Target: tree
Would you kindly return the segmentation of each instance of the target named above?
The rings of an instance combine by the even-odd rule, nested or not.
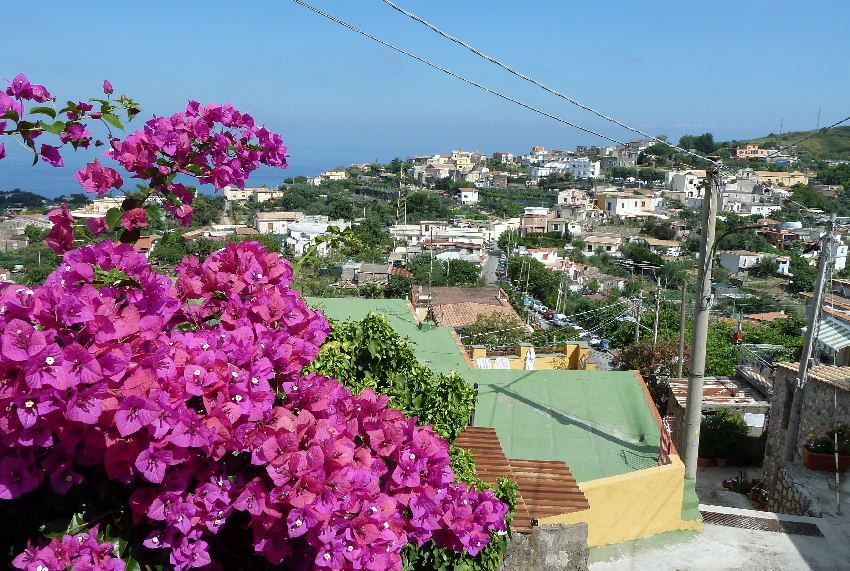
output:
[[[808,260],[800,255],[792,252],[790,255],[790,270],[792,277],[788,284],[788,289],[795,293],[804,292],[810,292],[813,290],[817,275],[817,269],[809,264]]]
[[[447,283],[451,286],[477,286],[481,280],[481,267],[475,263],[462,260],[447,260],[443,265],[441,262],[441,268],[444,264],[447,276]]]
[[[758,265],[757,270],[758,275],[762,277],[771,277],[777,274],[778,269],[778,265],[775,259],[764,257]]]
[[[238,244],[245,241],[254,241],[258,242],[266,248],[268,252],[275,253],[280,253],[282,250],[282,241],[279,239],[271,235],[261,234],[245,235],[231,234],[224,240],[228,243],[236,243]]]
[[[664,159],[668,159],[672,157],[674,153],[674,149],[670,146],[662,143],[656,143],[647,148],[643,150],[646,154],[655,156]]]
[[[484,345],[490,350],[507,348],[511,349],[516,348],[526,335],[525,327],[520,323],[516,317],[503,313],[494,312],[490,314],[479,314],[475,322],[465,327],[461,335],[462,340],[466,346],[479,345]]]
[[[627,369],[634,369],[639,371],[644,379],[657,408],[663,417],[666,413],[667,399],[669,386],[668,379],[674,375],[678,365],[678,341],[673,339],[661,339],[653,346],[652,340],[645,337],[638,342],[634,342],[623,348],[620,354],[622,366]],[[689,358],[689,349],[686,344],[684,360],[686,371]]]
[[[178,234],[174,232],[167,232],[155,244],[150,254],[150,259],[166,265],[175,266],[181,262],[188,254],[186,241]]]
[[[630,167],[624,167],[616,166],[611,168],[610,173],[613,178],[618,179],[637,178],[638,172],[636,168]]]
[[[665,175],[664,171],[652,168],[641,168],[637,173],[637,178],[642,181],[648,183],[652,183],[657,181],[661,182],[665,180]]]
[[[341,198],[335,200],[329,205],[328,212],[329,219],[337,220],[352,220],[354,217],[354,210],[350,201]]]
[[[223,195],[218,195],[212,196],[200,193],[197,193],[195,197],[192,201],[192,206],[194,210],[191,228],[198,228],[219,223],[225,207],[225,200]]]
[[[406,276],[390,274],[387,286],[384,291],[385,298],[395,298],[406,299],[410,297],[411,293],[411,287],[413,282],[412,278]]]
[[[678,146],[685,149],[693,149],[704,154],[710,154],[714,152],[717,146],[716,146],[712,133],[706,133],[698,136],[684,135],[680,138]]]

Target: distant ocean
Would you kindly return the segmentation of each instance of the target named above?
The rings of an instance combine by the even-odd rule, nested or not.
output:
[[[23,152],[11,152],[10,145],[15,145],[13,141],[5,140],[8,156],[0,161],[0,191],[8,191],[16,188],[51,198],[82,191],[74,176],[76,171],[85,167],[86,162],[93,160],[94,156],[83,156],[79,154],[65,153],[65,167],[56,168],[41,162],[33,167],[31,158],[27,158]],[[259,186],[276,187],[282,184],[285,178],[301,176],[314,176],[334,166],[330,164],[320,165],[293,165],[290,160],[291,166],[285,169],[279,169],[263,166],[252,174],[248,181],[248,186]],[[211,185],[200,185],[200,191],[211,195],[214,191]],[[135,182],[124,177],[125,188],[134,188]],[[193,184],[194,179],[187,177],[183,184]],[[102,160],[107,166],[110,161]]]

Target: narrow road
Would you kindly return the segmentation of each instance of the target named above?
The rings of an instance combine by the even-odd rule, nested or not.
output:
[[[484,273],[485,283],[488,285],[493,285],[497,283],[498,279],[496,273],[497,268],[501,253],[501,250],[495,249],[490,251],[484,266]]]

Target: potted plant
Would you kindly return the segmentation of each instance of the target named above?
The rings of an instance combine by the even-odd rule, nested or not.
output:
[[[705,438],[705,447],[704,452],[721,467],[726,465],[729,451],[734,449],[741,444],[748,434],[748,428],[741,413],[728,409],[720,409],[712,415],[705,416],[701,424],[701,446]]]
[[[821,437],[815,437],[813,433],[810,433],[802,449],[804,465],[812,470],[835,471],[836,467],[835,453],[838,452],[838,471],[843,473],[850,465],[850,427],[845,424],[840,424],[833,429],[829,429]]]
[[[714,464],[714,459],[717,455],[718,445],[715,431],[713,429],[713,416],[703,415],[701,420],[698,455],[698,465],[702,467],[708,467]]]

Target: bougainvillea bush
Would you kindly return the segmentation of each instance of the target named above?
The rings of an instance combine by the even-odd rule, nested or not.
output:
[[[316,357],[328,331],[327,321],[290,288],[291,265],[255,242],[228,245],[202,263],[189,257],[176,267],[176,279],[156,272],[132,245],[106,240],[67,251],[58,269],[39,287],[4,284],[0,290],[0,539],[14,566],[21,569],[258,568],[401,569],[404,546],[430,544],[475,555],[491,542],[491,532],[504,531],[507,506],[489,490],[477,491],[455,480],[446,441],[394,408],[368,388],[356,396],[334,379],[301,370]],[[148,185],[96,225],[126,241],[161,213],[144,206],[150,195],[161,195],[178,221],[191,217],[191,194],[183,194],[173,176],[188,172],[215,184],[244,184],[246,174],[260,162],[286,164],[281,141],[229,106],[190,104],[187,111],[165,120],[155,119],[123,141],[112,139],[107,155]],[[41,122],[20,123],[27,97],[50,98],[45,88],[25,90],[17,77],[1,105],[15,104],[16,135],[31,140],[44,133]],[[81,185],[95,193],[122,183],[116,171],[92,164],[76,175]],[[73,246],[73,218],[62,208],[50,214],[55,224],[50,238],[58,251]]]

